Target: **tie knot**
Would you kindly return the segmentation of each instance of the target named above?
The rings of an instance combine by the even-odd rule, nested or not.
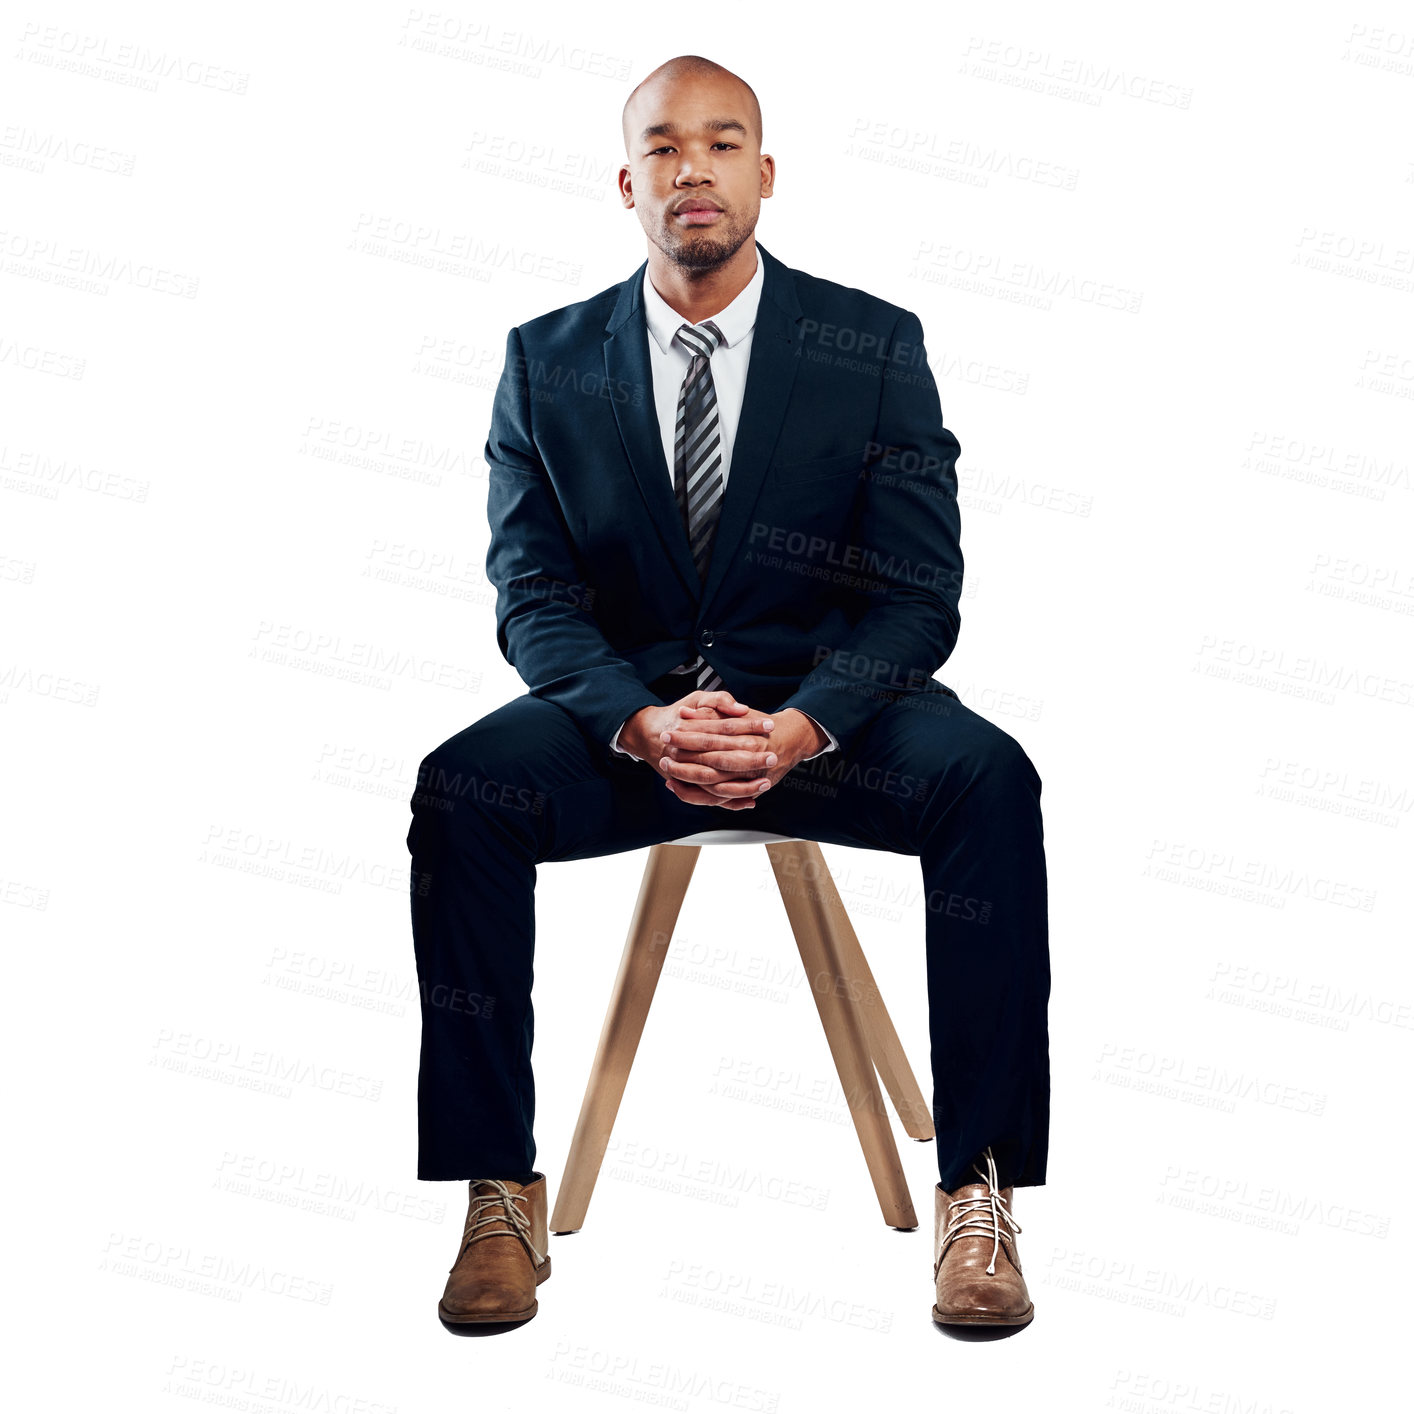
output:
[[[677,332],[676,338],[683,343],[692,355],[710,358],[723,337],[719,328],[710,320],[698,325],[683,324]]]

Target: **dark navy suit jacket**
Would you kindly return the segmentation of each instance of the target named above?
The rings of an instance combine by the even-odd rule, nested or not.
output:
[[[741,413],[706,579],[699,582],[663,449],[654,401],[641,287],[646,261],[624,282],[511,329],[484,455],[489,469],[487,574],[496,587],[497,644],[535,696],[557,703],[605,745],[629,714],[692,690],[687,681],[664,698],[649,685],[700,651],[736,698],[769,713],[797,707],[833,731],[843,752],[886,704],[923,691],[949,691],[931,678],[956,645],[963,566],[955,464],[961,445],[945,427],[917,316],[873,295],[789,268],[757,244],[765,269]]]

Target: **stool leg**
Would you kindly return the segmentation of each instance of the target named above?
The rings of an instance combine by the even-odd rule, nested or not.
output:
[[[665,843],[651,846],[637,900],[549,1226],[550,1232],[560,1234],[580,1230],[596,1182],[670,941],[701,847]]]
[[[829,876],[819,846],[812,841],[765,845],[796,941],[885,1222],[898,1229],[915,1229],[918,1224],[880,1090],[859,1008],[840,993],[835,980],[849,978],[851,970],[843,958],[824,893],[808,884],[809,873]]]
[[[918,1141],[932,1141],[935,1137],[930,1104],[926,1101],[880,993],[845,907],[817,844],[813,846],[819,857],[815,878],[811,882],[820,895],[828,929],[833,935],[841,963],[840,974],[849,997],[858,1010],[871,1056],[908,1136]]]

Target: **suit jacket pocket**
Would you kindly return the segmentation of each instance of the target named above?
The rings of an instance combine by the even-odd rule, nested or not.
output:
[[[841,475],[850,472],[859,473],[864,463],[864,453],[851,451],[822,458],[775,464],[773,474],[783,482],[796,482]]]

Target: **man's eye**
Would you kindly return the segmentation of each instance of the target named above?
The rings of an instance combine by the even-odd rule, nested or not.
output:
[[[676,151],[670,146],[662,146],[652,150],[646,155],[651,156],[661,153]],[[735,149],[737,145],[723,140],[720,140],[712,145],[715,147],[723,147],[731,149]]]

